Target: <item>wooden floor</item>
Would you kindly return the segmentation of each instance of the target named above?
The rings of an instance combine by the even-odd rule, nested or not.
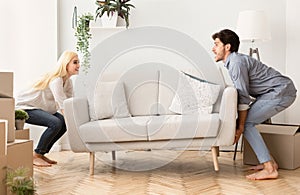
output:
[[[117,152],[117,162],[112,162],[110,153],[97,153],[96,156],[95,176],[89,176],[89,154],[85,153],[74,153],[70,151],[56,152],[52,152],[46,156],[58,160],[58,164],[51,167],[43,168],[34,168],[34,177],[37,188],[37,194],[42,195],[46,194],[61,195],[84,195],[121,194],[140,195],[147,194],[151,195],[160,194],[226,194],[231,195],[238,194],[273,194],[271,195],[282,194],[289,195],[296,194],[300,194],[300,168],[293,170],[279,170],[280,177],[276,180],[252,181],[245,179],[245,175],[251,173],[242,162],[241,154],[238,154],[235,162],[232,160],[233,152],[221,152],[219,157],[220,169],[219,173],[214,171],[212,162],[211,153],[207,151],[164,151],[137,151]]]

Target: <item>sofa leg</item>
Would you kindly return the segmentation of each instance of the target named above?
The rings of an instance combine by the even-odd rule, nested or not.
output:
[[[212,153],[214,166],[215,171],[219,171],[218,156],[219,151],[219,147],[217,146],[212,146],[211,151],[212,149]]]
[[[95,157],[95,153],[94,152],[90,152],[90,171],[89,169],[90,173],[90,176],[94,175],[94,167]]]
[[[116,151],[112,151],[112,160],[116,160]]]

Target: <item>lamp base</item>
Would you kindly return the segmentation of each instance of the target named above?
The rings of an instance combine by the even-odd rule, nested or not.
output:
[[[256,54],[258,60],[260,61],[260,58],[258,48],[250,48],[249,56],[251,56],[252,58],[253,54]]]

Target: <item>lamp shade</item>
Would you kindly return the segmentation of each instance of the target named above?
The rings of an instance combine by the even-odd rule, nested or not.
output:
[[[255,41],[259,40],[263,41],[270,40],[271,36],[268,22],[267,17],[264,11],[249,10],[247,11],[243,11],[239,13],[236,32],[239,36],[241,41]]]

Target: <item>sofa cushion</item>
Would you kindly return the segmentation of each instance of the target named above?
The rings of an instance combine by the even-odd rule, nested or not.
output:
[[[214,113],[212,114],[205,114],[183,115],[167,115],[155,116],[151,117],[151,121],[149,121],[148,126],[148,135],[150,141],[159,140],[182,139],[201,138],[216,137],[218,134],[220,122],[219,118],[219,114]]]
[[[172,67],[168,66],[162,66],[160,67],[159,78],[159,88],[158,105],[158,109],[159,115],[163,115],[174,114],[174,112],[170,111],[169,108],[171,104],[177,88],[179,75],[179,71],[176,69]]]
[[[211,113],[213,108],[213,104],[215,103],[218,98],[220,90],[220,86],[215,84],[210,83],[206,81],[181,72],[179,74],[179,79],[177,87],[176,93],[169,108],[172,111],[179,114],[186,114],[203,113],[207,114]]]
[[[116,142],[139,141],[148,141],[147,124],[151,118],[148,116],[142,116],[140,117],[115,118],[110,119],[106,119],[94,121],[89,122],[84,124],[79,127],[79,133],[81,138],[85,143],[106,142]]]
[[[126,96],[128,103],[129,110],[132,116],[140,116],[155,115],[158,113],[157,109],[158,87],[158,81],[159,73],[157,64],[150,63],[146,63],[135,67],[126,71],[120,79],[124,84],[125,88]]]
[[[95,87],[95,90],[90,94],[88,98],[90,117],[92,121],[95,120],[109,118],[119,118],[131,116],[128,110],[127,102],[124,90],[123,83],[121,82],[114,81],[112,82],[98,82]]]

